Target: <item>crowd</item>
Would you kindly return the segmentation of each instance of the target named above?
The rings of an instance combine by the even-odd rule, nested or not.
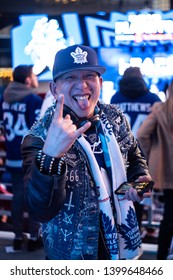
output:
[[[140,257],[143,252],[141,233],[141,226],[143,215],[143,206],[146,200],[152,201],[153,189],[148,189],[141,193],[137,188],[131,187],[122,194],[117,195],[116,189],[125,182],[137,183],[154,181],[154,190],[163,191],[164,195],[164,212],[159,233],[157,259],[167,259],[171,246],[171,242],[173,234],[172,209],[173,192],[172,176],[172,153],[171,146],[173,134],[172,122],[173,118],[173,84],[169,86],[167,93],[167,101],[163,103],[156,94],[151,93],[139,68],[131,67],[127,69],[119,82],[119,89],[111,99],[109,105],[102,102],[100,97],[103,80],[102,76],[107,69],[99,64],[97,54],[92,48],[82,45],[73,45],[57,52],[54,61],[49,93],[51,97],[49,105],[45,109],[46,103],[32,90],[38,87],[38,81],[32,66],[20,65],[13,70],[13,80],[5,90],[1,99],[0,118],[4,127],[7,156],[5,165],[11,176],[13,197],[12,208],[12,220],[15,237],[13,244],[14,250],[21,250],[23,239],[23,223],[22,218],[24,209],[28,211],[30,224],[29,229],[28,251],[32,251],[44,246],[45,259],[68,260],[101,260],[135,259]]]

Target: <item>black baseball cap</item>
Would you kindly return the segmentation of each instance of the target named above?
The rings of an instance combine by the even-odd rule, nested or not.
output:
[[[61,50],[56,53],[54,61],[53,70],[53,80],[54,80],[63,74],[73,70],[91,70],[96,72],[101,75],[102,74],[106,71],[106,67],[100,66],[98,62],[98,58],[97,54],[95,50],[87,46],[81,45],[73,45]]]

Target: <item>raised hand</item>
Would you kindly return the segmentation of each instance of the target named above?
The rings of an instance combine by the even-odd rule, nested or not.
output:
[[[72,122],[70,115],[68,114],[63,118],[64,95],[60,94],[58,98],[54,116],[52,122],[48,131],[47,137],[43,148],[43,152],[48,155],[52,157],[56,157],[58,158],[64,155],[65,151],[66,153],[78,137],[82,134],[91,126],[90,122],[85,123],[83,126],[77,129],[76,125]]]

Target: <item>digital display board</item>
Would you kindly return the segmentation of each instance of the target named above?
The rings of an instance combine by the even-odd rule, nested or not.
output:
[[[147,47],[143,48],[139,47],[132,48],[128,46],[122,46],[124,47],[110,48],[99,48],[98,52],[99,58],[100,63],[107,68],[107,72],[103,75],[105,80],[109,80],[114,81],[116,89],[118,79],[122,76],[126,68],[131,66],[135,66],[140,67],[141,70],[149,86],[154,82],[158,83],[159,90],[164,91],[165,83],[173,77],[173,50],[171,46],[170,50],[165,50],[165,47],[159,48],[156,50],[151,47]]]
[[[92,15],[79,15],[76,13],[66,13],[59,16],[53,17],[45,15],[20,15],[20,25],[12,29],[12,58],[13,68],[20,64],[33,64],[35,73],[39,75],[39,79],[46,81],[52,79],[51,72],[55,53],[60,49],[73,44],[83,44],[91,46],[98,52],[100,63],[106,66],[107,70],[103,77],[105,81],[112,81],[116,84],[117,80],[123,73],[126,68],[130,66],[139,66],[149,82],[152,78],[156,81],[170,79],[173,75],[173,59],[172,55],[173,51],[173,11],[166,12],[154,11],[143,11],[139,12],[131,11],[125,14],[115,12],[107,13],[99,13]]]

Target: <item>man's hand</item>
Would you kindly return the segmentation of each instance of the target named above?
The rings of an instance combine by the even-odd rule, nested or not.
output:
[[[59,95],[56,107],[54,116],[52,122],[48,131],[48,134],[43,148],[43,152],[48,155],[52,157],[56,157],[58,158],[63,156],[65,152],[67,152],[72,145],[78,137],[82,134],[91,126],[90,122],[85,123],[83,126],[78,129],[77,129],[76,125],[72,122],[70,115],[68,113],[63,119],[63,115],[64,95],[62,94],[60,95]]]
[[[145,198],[150,198],[152,194],[152,192],[151,191],[147,192],[142,195],[138,195],[137,191],[132,187],[125,193],[125,199],[130,200],[134,202],[136,202],[134,201],[140,202]],[[141,176],[134,182],[148,182],[152,180],[152,178],[148,175],[143,175],[145,176]]]

